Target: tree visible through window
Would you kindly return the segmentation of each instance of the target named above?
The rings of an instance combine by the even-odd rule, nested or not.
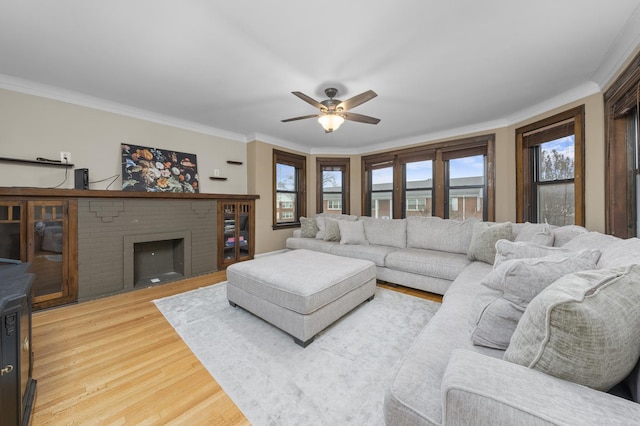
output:
[[[584,106],[580,106],[516,130],[517,170],[517,221],[522,222],[528,221],[562,226],[570,224],[584,225]]]

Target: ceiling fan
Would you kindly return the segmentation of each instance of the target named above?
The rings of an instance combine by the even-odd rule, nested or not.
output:
[[[324,92],[329,99],[319,102],[301,92],[294,91],[293,94],[313,106],[320,110],[320,114],[307,115],[281,120],[283,122],[288,122],[311,118],[318,117],[318,121],[323,127],[326,133],[332,132],[338,129],[345,120],[353,121],[370,124],[378,124],[380,119],[360,114],[353,113],[348,110],[370,100],[378,95],[373,91],[369,90],[344,101],[333,99],[338,95],[338,90],[334,88],[327,88]]]

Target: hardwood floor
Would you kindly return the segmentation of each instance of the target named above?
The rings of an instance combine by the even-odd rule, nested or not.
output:
[[[31,425],[130,424],[250,425],[248,421],[193,354],[153,304],[153,300],[226,280],[226,273],[222,271],[216,273],[82,303],[34,313],[33,322],[34,377],[37,381],[37,395]],[[378,284],[382,287],[441,302],[440,296],[400,287]]]

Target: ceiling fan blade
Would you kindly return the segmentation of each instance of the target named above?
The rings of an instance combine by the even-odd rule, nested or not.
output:
[[[367,91],[346,100],[340,103],[337,107],[337,109],[341,108],[345,110],[348,110],[355,107],[376,97],[378,95],[374,91],[370,90]]]
[[[318,114],[314,114],[312,115],[300,116],[281,120],[281,122],[287,122],[300,120],[317,117],[320,115]]]
[[[364,123],[369,124],[378,124],[380,121],[380,119],[360,114],[358,114],[350,112],[346,112],[341,114],[345,120],[347,120]]]
[[[325,106],[319,102],[312,98],[301,92],[300,92],[295,91],[291,93],[293,94],[311,105],[319,109],[321,109],[325,108]]]

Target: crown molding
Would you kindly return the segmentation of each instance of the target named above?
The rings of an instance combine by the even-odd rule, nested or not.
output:
[[[257,141],[274,145],[283,148],[285,148],[296,151],[306,154],[312,154],[312,153],[309,147],[303,146],[290,141],[270,136],[265,134],[259,133],[252,133],[246,136],[246,137],[249,142],[253,141]]]
[[[600,87],[603,91],[624,68],[627,62],[632,59],[636,52],[640,50],[640,4],[629,17],[626,23],[612,44],[607,54],[593,74],[592,78]]]
[[[247,139],[244,135],[161,114],[137,108],[100,98],[82,94],[77,92],[59,88],[15,77],[0,73],[0,88],[8,90],[58,101],[81,106],[160,124],[178,128],[203,134],[246,143]]]

